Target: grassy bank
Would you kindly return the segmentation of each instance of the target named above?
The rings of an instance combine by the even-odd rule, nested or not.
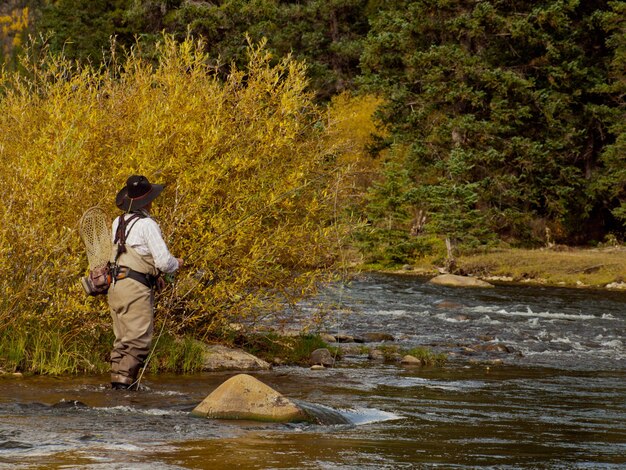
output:
[[[107,372],[109,368],[108,358],[113,341],[113,334],[106,325],[102,325],[86,334],[79,334],[40,324],[33,324],[0,333],[0,373],[15,373],[39,375],[55,375],[98,374]],[[232,341],[226,340],[227,345],[240,348],[272,363],[306,365],[313,350],[329,346],[317,335],[283,336],[274,333],[239,336]],[[193,373],[203,370],[204,348],[202,343],[191,337],[177,337],[167,332],[155,335],[153,343],[154,350],[147,361],[146,368],[150,373]],[[219,343],[219,337],[213,340]],[[334,348],[328,348],[335,352]]]
[[[587,249],[564,247],[558,247],[551,249],[499,249],[481,253],[466,254],[456,257],[456,273],[474,276],[489,280],[495,280],[513,282],[522,282],[561,286],[602,288],[608,285],[626,283],[626,247],[612,247]],[[443,263],[434,263],[429,260],[423,260],[393,272],[400,272],[427,275],[437,275]]]
[[[85,332],[77,332],[42,324],[26,324],[3,330],[0,334],[0,372],[9,373],[19,373],[49,375],[59,375],[85,373],[95,374],[104,372],[108,370],[107,358],[113,341],[112,333],[103,328]]]
[[[0,373],[18,373],[38,375],[55,375],[95,374],[106,373],[109,369],[109,355],[113,342],[113,335],[111,329],[103,325],[88,332],[78,333],[45,325],[29,325],[0,333]],[[147,366],[148,370],[153,373],[163,372],[186,373],[196,372],[202,370],[202,348],[199,343],[191,338],[177,338],[166,332],[154,341],[155,348]]]

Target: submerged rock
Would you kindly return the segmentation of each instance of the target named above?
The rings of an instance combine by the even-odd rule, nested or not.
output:
[[[314,421],[309,415],[292,401],[252,376],[245,374],[239,374],[227,380],[211,393],[192,411],[192,415],[209,418],[279,422],[291,422]]]
[[[450,274],[442,274],[431,279],[429,282],[433,284],[456,287],[474,287],[493,288],[494,286],[487,282],[476,278],[465,276],[454,275]]]
[[[88,406],[84,403],[80,401],[76,400],[69,400],[61,399],[60,401],[52,405],[53,408],[60,409],[77,409],[88,408]]]
[[[464,307],[464,305],[460,304],[460,303],[449,300],[442,300],[434,303],[435,308],[440,309],[456,310]]]
[[[366,342],[378,342],[391,341],[395,341],[394,336],[388,333],[380,332],[367,332],[362,335]]]
[[[239,371],[262,370],[268,370],[272,367],[269,363],[239,349],[234,349],[219,345],[204,345],[203,360],[203,371],[217,371],[230,370]]]
[[[29,449],[33,448],[32,444],[19,441],[11,440],[6,440],[8,441],[4,441],[0,442],[0,449],[4,450]]]
[[[503,343],[488,343],[486,344],[481,344],[473,346],[473,349],[482,351],[491,352],[499,352],[510,353],[514,351]]]
[[[299,401],[296,401],[297,405],[304,410],[314,423],[325,425],[333,425],[352,424],[350,419],[337,410],[326,406],[322,405]]]

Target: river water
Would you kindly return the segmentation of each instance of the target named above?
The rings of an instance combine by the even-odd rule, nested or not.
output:
[[[505,285],[490,289],[455,289],[427,284],[421,279],[409,276],[371,275],[331,289],[296,310],[270,320],[290,328],[301,326],[323,309],[327,312],[322,328],[332,333],[345,333],[356,336],[371,332],[393,333],[398,347],[426,346],[448,354],[449,360],[443,367],[419,368],[369,361],[360,346],[373,347],[377,344],[341,344],[345,355],[335,368],[316,371],[298,367],[280,367],[252,374],[290,398],[337,409],[352,423],[345,425],[288,425],[208,420],[191,417],[188,412],[232,373],[146,376],[139,392],[111,391],[105,376],[57,378],[33,377],[0,379],[0,468],[187,469],[374,469],[425,468],[626,468],[626,292],[615,292]]]

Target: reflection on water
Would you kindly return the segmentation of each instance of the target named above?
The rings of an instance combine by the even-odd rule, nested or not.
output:
[[[188,412],[231,374],[208,373],[189,376],[151,376],[145,380],[146,389],[133,393],[106,389],[106,377],[0,379],[0,468],[188,469],[273,468],[349,469],[444,468],[623,468],[626,464],[626,376],[623,345],[626,296],[579,291],[498,287],[488,292],[435,289],[409,278],[383,277],[360,281],[342,292],[341,310],[349,311],[347,320],[338,313],[329,317],[329,327],[357,334],[369,331],[390,331],[400,339],[402,345],[428,344],[454,351],[481,343],[504,342],[513,352],[463,356],[440,369],[405,368],[394,364],[371,364],[360,354],[348,355],[337,368],[317,371],[287,366],[253,375],[291,398],[328,407],[342,414],[351,424],[331,425],[286,425],[208,420],[191,417]],[[502,366],[471,363],[467,359],[489,359],[491,354],[505,359]],[[445,310],[436,307],[443,299],[449,302]]]

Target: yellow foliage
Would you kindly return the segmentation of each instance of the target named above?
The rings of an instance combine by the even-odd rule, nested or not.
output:
[[[0,15],[0,43],[2,46],[2,52],[7,55],[10,53],[11,49],[20,46],[23,41],[22,35],[24,35],[29,25],[29,8],[27,7],[14,9],[10,15]]]
[[[152,181],[168,185],[153,210],[173,254],[183,257],[189,265],[161,296],[159,315],[170,315],[176,329],[203,334],[235,317],[252,319],[287,300],[294,301],[310,291],[336,264],[338,251],[348,231],[337,214],[336,203],[346,185],[349,159],[331,158],[350,145],[328,124],[306,90],[305,65],[287,58],[272,66],[264,44],[249,47],[250,62],[246,70],[233,69],[225,82],[217,79],[201,44],[164,37],[158,48],[158,63],[150,64],[133,54],[98,70],[81,68],[61,58],[48,55],[30,66],[28,75],[6,74],[0,78],[0,159],[0,197],[0,324],[36,318],[84,328],[96,321],[106,322],[108,314],[102,299],[86,298],[77,281],[87,270],[87,260],[76,229],[82,213],[93,205],[103,206],[112,217],[118,214],[113,198],[130,174],[144,174]]]
[[[355,187],[355,195],[362,196],[374,177],[380,173],[380,162],[374,159],[368,152],[368,148],[373,142],[373,136],[386,137],[387,132],[382,123],[376,120],[374,116],[375,112],[383,103],[383,99],[373,95],[358,95],[354,96],[346,92],[334,97],[327,111],[328,126],[333,140],[340,147],[337,152],[341,157],[341,165],[348,165],[353,168],[351,184]]]
[[[334,123],[334,136],[340,137],[340,140],[351,144],[350,152],[345,155],[355,158],[364,158],[366,147],[371,143],[372,135],[377,134],[383,136],[388,135],[382,123],[374,120],[374,114],[384,101],[381,97],[370,95],[358,95],[354,96],[345,92],[332,98],[328,120]]]

